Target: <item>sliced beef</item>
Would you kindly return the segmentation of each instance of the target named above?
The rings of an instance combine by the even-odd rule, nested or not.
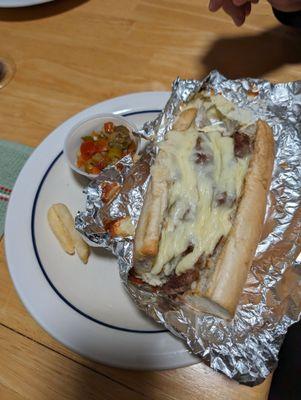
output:
[[[178,276],[174,274],[169,278],[168,282],[163,285],[160,290],[166,294],[170,295],[175,294],[179,294],[184,292],[189,289],[192,283],[197,280],[199,275],[199,271],[197,266],[196,266],[192,269],[191,269],[184,273]]]
[[[233,135],[234,143],[234,153],[236,157],[241,158],[245,157],[246,156],[252,152],[252,145],[251,138],[247,135],[243,133],[239,132],[235,132]]]
[[[201,165],[207,164],[213,160],[212,154],[211,154],[205,151],[203,144],[202,138],[199,136],[196,141],[195,150],[196,150],[195,157],[195,163]]]
[[[215,194],[215,202],[217,206],[222,206],[229,207],[229,208],[233,206],[236,200],[234,196],[226,192],[220,192]]]
[[[187,255],[192,252],[193,252],[194,248],[194,247],[191,243],[187,248],[182,254],[183,257]]]

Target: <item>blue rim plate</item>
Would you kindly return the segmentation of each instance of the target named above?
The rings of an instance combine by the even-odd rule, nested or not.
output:
[[[124,116],[139,127],[146,121],[154,118],[167,101],[169,94],[165,92],[148,92],[126,95],[97,104],[83,111],[66,121],[51,133],[35,150],[20,173],[11,196],[7,213],[5,229],[5,243],[6,255],[10,273],[17,291],[23,303],[29,312],[46,331],[59,341],[76,352],[99,362],[116,367],[148,370],[165,369],[181,367],[197,363],[198,359],[191,355],[183,343],[139,311],[124,289],[119,278],[116,259],[103,249],[93,249],[88,265],[84,266],[76,256],[69,256],[62,251],[48,226],[46,215],[51,203],[60,202],[67,204],[73,213],[84,208],[85,200],[82,190],[88,181],[72,172],[65,161],[62,149],[65,136],[73,125],[90,116],[100,113],[112,112]]]

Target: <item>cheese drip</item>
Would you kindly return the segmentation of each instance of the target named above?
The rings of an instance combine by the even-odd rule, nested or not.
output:
[[[180,275],[193,267],[200,257],[211,255],[222,236],[227,236],[231,228],[231,218],[236,206],[234,199],[239,198],[249,163],[249,157],[241,158],[236,158],[234,154],[234,142],[232,137],[224,137],[217,126],[208,126],[200,132],[194,127],[189,128],[185,133],[173,130],[168,133],[165,141],[160,144],[160,163],[155,164],[152,168],[151,175],[160,174],[166,178],[169,186],[168,199],[168,209],[162,227],[159,251],[151,271],[147,276],[143,277],[148,281],[154,281],[156,276],[168,276],[175,270],[176,275]],[[197,140],[201,141],[202,151],[210,156],[208,160],[196,162],[198,155],[196,148]],[[218,197],[221,193],[234,200],[227,204],[219,204]],[[188,254],[184,255],[189,246],[194,250]]]

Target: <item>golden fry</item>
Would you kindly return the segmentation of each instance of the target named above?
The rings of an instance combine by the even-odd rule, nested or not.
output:
[[[59,203],[52,206],[59,218],[62,222],[71,237],[74,246],[76,251],[82,262],[86,264],[88,260],[90,253],[90,249],[86,242],[82,238],[79,232],[75,230],[74,224],[74,220],[69,210],[65,204]]]
[[[71,255],[75,253],[73,241],[70,234],[57,214],[54,208],[52,206],[48,211],[47,215],[49,224],[52,230],[52,231],[58,240],[61,246],[65,252]]]
[[[78,236],[78,239],[74,242],[76,251],[78,255],[84,264],[86,264],[88,261],[90,253],[90,248],[87,244],[81,237],[77,231],[75,231]]]

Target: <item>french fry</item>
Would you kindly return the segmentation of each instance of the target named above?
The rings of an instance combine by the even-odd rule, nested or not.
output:
[[[81,236],[74,226],[74,220],[69,210],[66,205],[61,203],[53,205],[53,206],[57,214],[62,221],[64,225],[68,231],[71,237],[77,253],[81,260],[86,264],[88,260],[90,253],[90,249],[86,242],[84,242]]]
[[[77,253],[79,257],[85,265],[87,263],[90,255],[90,248],[86,242],[81,238],[77,231],[74,231],[78,234],[78,238],[75,242],[75,248]]]
[[[62,221],[61,221],[53,207],[51,207],[48,211],[47,218],[48,216],[48,221],[52,231],[58,240],[61,246],[65,252],[71,255],[73,255],[75,252],[73,241],[70,234],[64,225]]]
[[[61,203],[53,205],[50,209],[54,212],[60,222],[68,233],[68,234],[71,239],[73,246],[73,250],[75,246],[75,249],[82,262],[86,264],[88,260],[90,253],[90,249],[86,242],[85,243],[80,234],[76,230],[74,226],[74,220],[67,206]],[[73,251],[72,255],[74,253],[74,249]]]

